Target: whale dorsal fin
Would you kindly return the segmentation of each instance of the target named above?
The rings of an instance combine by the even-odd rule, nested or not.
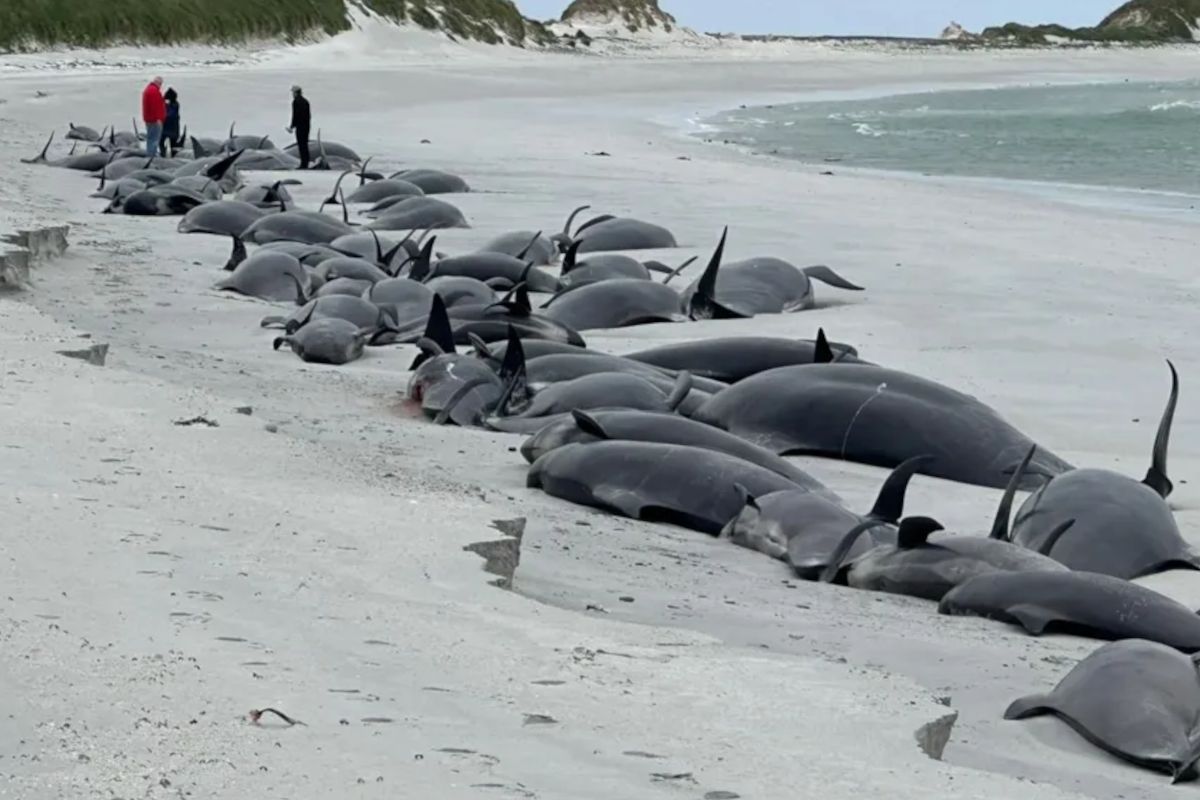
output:
[[[723,257],[729,229],[726,227],[714,252],[692,295],[687,302],[687,316],[693,320],[716,319],[732,319],[745,318],[745,315],[725,306],[718,301],[716,296],[717,278]]]
[[[508,344],[503,365],[500,371],[501,380],[506,380],[502,394],[493,407],[492,413],[502,416],[517,414],[527,408],[531,398],[528,386],[526,363],[523,346],[513,326],[508,325]]]
[[[1010,528],[1011,512],[1016,492],[1020,486],[1029,465],[1037,449],[1036,443],[1030,449],[1014,471],[1007,485],[997,510],[989,538],[1002,541],[1011,541],[1012,537]]]
[[[578,251],[582,243],[581,241],[574,241],[569,246],[564,256],[560,274],[564,275],[576,268]]]
[[[438,344],[444,353],[451,354],[456,352],[453,330],[444,302],[440,295],[434,294],[430,313],[425,332],[425,337]]]
[[[410,366],[409,370],[415,370],[428,360],[439,355],[456,353],[454,342],[454,332],[443,301],[440,295],[434,294],[424,333],[418,343],[420,351]]]
[[[526,359],[522,342],[515,328],[509,323],[505,356],[498,373],[500,379],[504,387],[503,392],[492,411],[502,416],[522,411],[527,408],[532,399],[532,394],[529,389],[527,376]]]
[[[411,280],[422,282],[426,281],[430,276],[432,268],[432,256],[437,237],[435,236],[425,243],[410,269],[408,276]]]
[[[819,328],[814,349],[813,363],[818,364],[822,364],[831,363],[835,360],[835,356],[828,342],[823,328]]]
[[[1178,374],[1172,363],[1167,361],[1172,377],[1172,389],[1157,432],[1152,455],[1152,464],[1142,482],[1153,489],[1165,500],[1173,490],[1173,484],[1167,475],[1167,459],[1170,435],[1179,395],[1179,383]]]
[[[929,536],[937,532],[945,529],[938,521],[928,517],[909,517],[902,520],[898,532],[897,546],[903,550],[911,549],[925,545]]]
[[[867,516],[874,521],[894,524],[898,523],[903,514],[903,510],[907,489],[912,477],[923,466],[933,461],[933,456],[925,455],[911,458],[898,465],[884,482],[874,506]]]

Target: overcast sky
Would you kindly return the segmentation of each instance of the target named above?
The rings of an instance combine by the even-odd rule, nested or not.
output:
[[[737,0],[660,0],[660,7],[675,16],[680,23],[701,31],[814,35],[843,35],[862,34],[908,36],[937,36],[952,19],[970,30],[1011,21],[1030,23],[1056,22],[1072,26],[1094,25],[1120,4],[1120,0]],[[570,0],[515,0],[525,15],[541,20],[557,18]]]

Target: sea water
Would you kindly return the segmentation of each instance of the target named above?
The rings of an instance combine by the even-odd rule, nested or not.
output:
[[[755,151],[810,162],[922,173],[928,175],[986,177],[1200,195],[1200,81],[1177,83],[1118,83],[1010,88],[904,94],[868,100],[800,103],[733,110],[705,119],[706,137],[749,147]]]

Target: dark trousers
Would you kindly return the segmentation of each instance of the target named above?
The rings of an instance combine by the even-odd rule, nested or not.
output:
[[[300,169],[308,169],[310,161],[309,146],[309,131],[308,127],[302,128],[297,127],[295,132],[299,158],[301,162]]]

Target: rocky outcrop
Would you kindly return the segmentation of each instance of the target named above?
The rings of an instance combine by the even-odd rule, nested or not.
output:
[[[940,39],[948,41],[972,41],[977,40],[979,36],[966,30],[958,23],[953,21],[941,32]]]
[[[657,0],[574,0],[563,13],[561,21],[572,25],[605,27],[620,26],[632,33],[658,29],[670,33],[676,26],[676,19],[660,9]]]

